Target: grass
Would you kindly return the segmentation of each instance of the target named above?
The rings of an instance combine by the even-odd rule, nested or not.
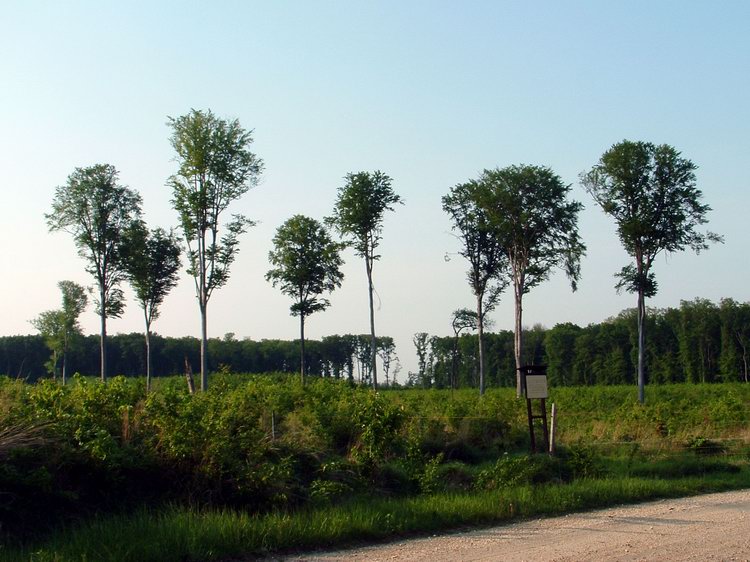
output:
[[[521,518],[559,514],[613,505],[750,487],[750,470],[745,462],[732,471],[710,470],[703,475],[669,479],[652,478],[625,476],[578,480],[568,484],[550,484],[512,488],[491,492],[431,495],[397,499],[355,500],[345,504],[303,510],[293,513],[278,512],[265,515],[249,515],[240,511],[197,511],[182,507],[173,507],[159,511],[141,510],[127,516],[111,516],[73,528],[63,529],[41,544],[21,550],[0,550],[0,559],[10,561],[58,562],[77,561],[127,562],[213,560],[343,546],[465,527],[504,523]]]

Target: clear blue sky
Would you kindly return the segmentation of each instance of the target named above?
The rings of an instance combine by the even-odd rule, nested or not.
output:
[[[698,2],[610,2],[381,2],[0,2],[0,169],[2,295],[0,336],[34,332],[28,321],[44,310],[59,307],[58,280],[92,284],[68,234],[49,234],[42,214],[49,212],[55,186],[63,184],[74,167],[106,162],[120,169],[122,182],[142,192],[147,222],[165,227],[177,224],[165,180],[175,169],[165,120],[194,108],[213,110],[254,130],[254,149],[267,165],[263,180],[233,208],[260,222],[243,239],[230,281],[209,303],[209,332],[216,337],[232,331],[239,337],[294,339],[298,320],[288,315],[289,301],[263,279],[274,230],[296,212],[320,218],[329,213],[346,172],[380,169],[389,174],[406,203],[387,218],[379,262],[373,271],[380,304],[376,319],[379,334],[395,336],[405,373],[415,365],[411,336],[417,331],[448,335],[452,310],[473,304],[460,256],[445,262],[444,255],[459,249],[439,200],[451,186],[477,176],[482,169],[519,163],[550,165],[572,188],[573,197],[585,203],[579,229],[589,248],[578,293],[573,294],[561,273],[525,297],[525,324],[596,323],[636,303],[633,296],[615,294],[613,274],[627,262],[612,225],[578,185],[578,173],[591,167],[606,148],[623,138],[672,144],[698,165],[698,180],[712,211],[709,228],[726,236],[726,243],[697,256],[688,252],[660,259],[655,268],[661,292],[648,304],[665,308],[696,297],[749,300],[747,246],[750,60],[750,2]],[[312,338],[335,333],[367,333],[368,327],[365,270],[359,259],[347,251],[346,280],[327,311],[311,317],[307,328]],[[199,316],[191,278],[186,275],[166,303],[154,330],[165,335],[199,335]],[[122,319],[110,321],[110,333],[143,330],[140,309],[131,301]],[[509,293],[493,315],[497,328],[512,328],[512,298]],[[91,307],[81,319],[86,333],[97,333],[97,319]]]

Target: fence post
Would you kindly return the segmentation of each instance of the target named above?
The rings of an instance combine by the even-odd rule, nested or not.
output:
[[[555,442],[556,424],[556,420],[557,412],[555,403],[552,403],[551,408],[550,434],[549,449],[549,454],[553,457],[555,454]]]

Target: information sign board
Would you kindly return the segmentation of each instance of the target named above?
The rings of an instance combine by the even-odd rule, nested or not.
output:
[[[547,375],[526,375],[526,399],[544,399],[548,398]]]

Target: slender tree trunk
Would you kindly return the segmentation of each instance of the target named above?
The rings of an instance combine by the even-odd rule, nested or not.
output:
[[[477,297],[478,338],[479,368],[479,390],[480,396],[483,396],[485,392],[485,363],[483,323],[484,324],[483,312],[482,294],[478,294]]]
[[[102,382],[105,382],[107,377],[107,357],[106,340],[107,336],[106,323],[106,307],[105,292],[102,287],[100,290],[100,306],[101,310],[100,315],[100,357],[101,361],[100,368],[100,375]]]
[[[377,373],[376,356],[377,346],[375,330],[373,294],[372,271],[372,258],[366,258],[366,264],[368,283],[369,309],[370,311],[370,321],[371,343],[370,341],[372,381],[373,389],[377,390]]]
[[[743,342],[739,334],[738,330],[735,334],[736,339],[742,350],[743,374],[745,383],[749,382],[748,381],[748,355],[746,346]]]
[[[305,316],[302,312],[300,315],[300,366],[301,382],[303,386],[305,383],[305,375],[306,371],[305,364],[305,333],[304,326],[305,320]]]
[[[67,351],[63,349],[62,366],[62,373],[61,371],[62,379],[62,385],[65,386],[66,382],[66,365]]]
[[[201,306],[201,345],[200,349],[201,359],[201,383],[200,388],[203,393],[207,390],[208,382],[208,363],[207,340],[207,314],[206,305],[204,302]]]
[[[454,390],[456,389],[457,367],[458,335],[456,335],[454,339],[451,361],[451,389]]]
[[[150,335],[150,328],[147,324],[145,335],[146,351],[146,390],[147,394],[150,390],[151,384],[151,358]]]
[[[643,290],[639,288],[638,295],[638,371],[637,375],[638,379],[638,400],[642,405],[645,401],[645,357],[644,353],[645,343],[645,319],[646,313],[645,302],[645,298]]]
[[[525,395],[525,378],[521,376],[520,369],[522,365],[523,334],[522,325],[522,307],[523,285],[522,281],[514,282],[515,304],[515,317],[514,340],[514,353],[516,369],[516,385],[517,397],[521,397]]]
[[[206,264],[206,230],[201,230],[198,239],[199,285],[197,288],[199,304],[201,316],[201,346],[200,350],[201,356],[201,391],[206,392],[208,384],[208,363],[207,340],[207,308],[208,294]]]

